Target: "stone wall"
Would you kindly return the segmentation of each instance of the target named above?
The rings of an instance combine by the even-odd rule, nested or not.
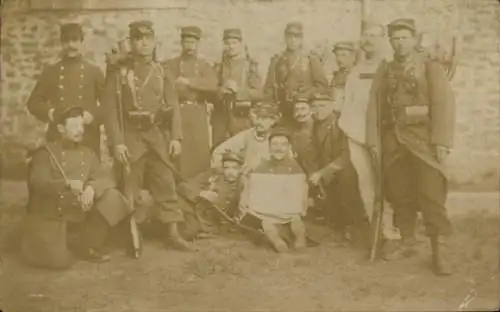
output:
[[[118,38],[126,34],[128,22],[137,19],[149,19],[154,22],[161,45],[159,54],[163,57],[171,57],[179,52],[179,27],[190,24],[198,25],[204,29],[204,37],[200,48],[203,55],[211,61],[217,61],[220,55],[222,30],[227,27],[242,27],[249,48],[250,54],[258,60],[263,76],[273,53],[279,52],[283,46],[283,30],[286,23],[292,20],[302,20],[306,30],[306,44],[312,49],[319,49],[329,55],[327,65],[329,73],[334,65],[333,58],[328,52],[333,42],[343,40],[355,40],[360,36],[361,0],[285,0],[251,1],[247,0],[217,1],[188,0],[185,8],[153,10],[139,10],[32,11],[11,9],[6,5],[2,12],[2,79],[1,83],[3,135],[22,138],[15,141],[22,145],[31,144],[38,138],[41,127],[33,118],[26,113],[24,104],[44,63],[54,59],[58,51],[58,23],[63,20],[78,20],[84,25],[86,33],[86,56],[98,64],[104,67],[104,54]],[[500,55],[498,51],[499,6],[496,0],[371,0],[372,19],[383,24],[400,17],[412,17],[416,19],[421,30],[428,32],[439,38],[458,32],[463,42],[462,56],[453,83],[458,105],[456,133],[456,146],[449,159],[450,174],[454,181],[460,183],[477,182],[496,174],[499,161],[499,75]],[[21,136],[8,131],[23,132]]]

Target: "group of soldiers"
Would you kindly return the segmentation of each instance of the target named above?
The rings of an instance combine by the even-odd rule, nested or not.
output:
[[[351,225],[367,247],[373,245],[374,206],[385,198],[392,204],[395,226],[400,230],[401,240],[394,248],[382,248],[386,259],[407,255],[415,250],[417,213],[421,211],[431,244],[433,270],[438,275],[449,275],[442,239],[451,231],[445,207],[447,186],[443,162],[451,147],[453,135],[454,99],[442,65],[417,53],[417,30],[412,19],[397,19],[386,27],[376,24],[366,24],[360,45],[364,58],[356,62],[357,45],[351,42],[339,42],[333,48],[339,67],[329,83],[320,57],[303,49],[303,25],[297,21],[287,24],[284,34],[286,50],[272,57],[264,84],[259,74],[257,62],[247,54],[241,29],[227,29],[223,31],[224,51],[220,62],[213,67],[198,55],[198,44],[202,37],[201,29],[193,25],[181,29],[182,55],[161,63],[155,59],[155,33],[151,21],[136,21],[129,25],[129,42],[109,55],[106,73],[82,57],[83,30],[78,23],[64,24],[61,28],[62,58],[44,69],[27,103],[28,110],[41,121],[48,123],[47,144],[34,152],[30,163],[29,182],[30,197],[23,249],[26,258],[33,264],[64,268],[70,266],[73,253],[92,261],[107,261],[109,257],[102,248],[111,227],[125,224],[135,230],[133,215],[140,193],[146,189],[154,202],[153,216],[165,227],[165,238],[169,245],[185,250],[196,250],[196,246],[180,231],[188,221],[182,206],[186,198],[197,207],[201,198],[210,203],[239,205],[233,194],[242,191],[234,181],[251,171],[274,172],[298,169],[291,163],[261,163],[264,158],[282,159],[289,144],[292,157],[307,175],[313,204],[321,206],[341,241]],[[242,227],[263,228],[275,249],[283,252],[286,248],[267,221],[239,219]],[[100,125],[105,127],[108,147],[114,159],[114,175],[108,174],[100,165]],[[387,32],[395,57],[390,63],[382,59],[380,48]],[[189,195],[190,182],[201,178],[212,187]],[[292,234],[303,235],[303,226],[291,221]],[[232,208],[223,207],[219,212],[233,219]],[[304,237],[294,243],[296,248],[304,247]]]

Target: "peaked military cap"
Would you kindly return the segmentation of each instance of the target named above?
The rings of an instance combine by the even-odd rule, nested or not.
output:
[[[258,102],[253,105],[252,104],[251,110],[256,116],[263,117],[277,117],[278,113],[277,104],[276,106],[273,102],[267,101],[263,101],[265,102]]]
[[[150,35],[154,35],[153,23],[150,21],[145,20],[141,20],[139,21],[135,21],[129,24],[129,33],[131,38],[135,38]]]
[[[294,103],[310,103],[311,97],[309,95],[305,94],[300,94],[294,97]]]
[[[291,134],[285,126],[281,125],[278,125],[272,128],[268,138],[269,141],[271,141],[271,139],[277,136],[281,136],[285,137],[289,140],[290,140]]]
[[[231,161],[238,162],[236,163],[242,164],[244,163],[244,159],[243,155],[240,154],[242,153],[238,153],[230,149],[227,149],[222,155],[222,162]]]
[[[83,116],[83,112],[84,112],[83,108],[80,106],[74,105],[70,105],[72,106],[65,106],[58,108],[57,107],[54,111],[53,117],[55,125],[56,124],[63,124],[67,118],[79,116]]]
[[[225,29],[223,33],[223,40],[229,39],[230,38],[242,40],[242,33],[240,29],[234,28],[232,29]]]
[[[200,39],[202,34],[202,31],[199,27],[195,26],[186,26],[181,29],[181,37],[193,37],[197,39]]]
[[[332,51],[334,53],[339,50],[346,50],[351,51],[351,52],[355,50],[355,45],[353,42],[345,41],[343,42],[339,42],[334,45]]]
[[[293,34],[302,35],[303,33],[303,24],[299,22],[292,22],[288,23],[285,29],[285,33],[288,34]]]
[[[400,29],[407,29],[413,32],[416,32],[416,29],[415,20],[410,18],[400,18],[402,19],[397,19],[393,21],[387,25],[388,31],[389,33],[395,30]]]
[[[60,38],[62,42],[66,42],[72,40],[82,40],[84,39],[84,35],[83,30],[80,24],[76,23],[66,23],[61,25],[60,30]]]

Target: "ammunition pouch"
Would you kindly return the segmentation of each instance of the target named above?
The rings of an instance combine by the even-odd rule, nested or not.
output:
[[[76,220],[80,220],[84,218],[84,213],[83,208],[78,195],[73,192],[70,188],[66,188],[59,194],[58,206],[60,209],[58,212],[59,215],[65,215],[70,216],[71,219]]]
[[[146,131],[150,129],[154,126],[156,126],[163,129],[163,128],[170,129],[172,123],[173,113],[171,108],[163,108],[154,113],[146,111],[128,111],[128,121],[130,126],[135,129],[143,131]]]
[[[248,117],[250,113],[251,103],[250,101],[235,101],[233,106],[232,107],[232,112],[233,116],[240,118],[244,118]]]

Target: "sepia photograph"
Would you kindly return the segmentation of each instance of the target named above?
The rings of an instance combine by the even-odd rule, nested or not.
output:
[[[226,312],[439,311],[498,311],[500,307],[500,0],[0,0],[0,312]]]

